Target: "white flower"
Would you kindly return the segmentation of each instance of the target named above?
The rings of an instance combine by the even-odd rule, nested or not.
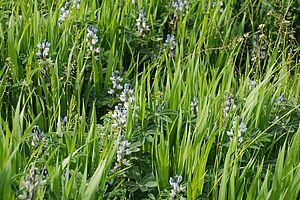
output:
[[[227,98],[227,100],[225,102],[225,106],[223,110],[223,111],[226,117],[227,116],[228,116],[230,109],[234,110],[236,107],[235,103],[234,102],[234,97],[231,93]]]
[[[115,128],[124,128],[126,127],[127,117],[127,112],[128,112],[126,108],[121,104],[119,104],[115,106],[115,109],[112,115],[113,121],[112,127]]]
[[[60,10],[60,15],[58,19],[59,24],[60,26],[62,22],[66,20],[69,14],[70,4],[68,1]]]
[[[97,45],[98,41],[98,37],[96,33],[98,32],[97,28],[91,25],[89,25],[87,29],[86,42],[88,47],[88,51],[91,52],[99,53],[100,49],[98,47],[94,47]]]
[[[66,2],[64,6],[60,9],[60,15],[58,19],[58,22],[60,26],[65,20],[66,20],[70,13],[70,10],[75,7],[78,11],[80,9],[81,1],[82,0],[73,0],[73,2],[72,3],[68,2]]]
[[[122,168],[122,166],[128,167],[132,164],[130,162],[125,156],[131,155],[130,145],[131,143],[127,141],[123,135],[122,134],[118,143],[117,156],[116,154],[117,160],[117,161],[115,165],[111,171],[111,173],[114,173],[118,171]]]
[[[42,41],[44,42],[40,42],[37,46],[38,48],[38,52],[35,54],[38,56],[47,57],[50,50],[50,43],[46,41]]]
[[[138,31],[138,36],[143,37],[145,36],[145,32],[149,30],[149,28],[146,23],[146,12],[145,14],[144,10],[140,10],[138,18],[136,20],[136,24]]]
[[[131,88],[130,84],[125,83],[123,88],[124,88],[122,92],[119,97],[120,100],[124,103],[124,107],[127,109],[129,108],[129,104],[130,105],[135,101],[134,92]]]
[[[53,65],[53,63],[51,59],[50,57],[49,59],[50,43],[46,41],[41,41],[43,42],[40,42],[37,46],[38,49],[36,55],[39,59],[38,60],[39,64],[44,65],[49,65],[47,66]]]
[[[190,8],[187,0],[176,0],[172,2],[172,6],[175,10],[174,13],[174,17],[179,16],[177,15],[182,14],[184,15],[188,12],[189,8]]]
[[[174,178],[170,177],[169,182],[169,183],[172,187],[170,194],[170,200],[176,200],[174,199],[178,196],[181,199],[186,199],[179,193],[183,193],[185,192],[185,188],[182,184],[181,186],[182,178],[182,176],[178,176],[177,174]]]
[[[195,96],[193,99],[193,100],[190,105],[191,105],[191,111],[194,113],[192,114],[196,114],[197,116],[198,112],[198,98]]]
[[[237,118],[232,122],[233,124],[233,125],[230,131],[227,131],[227,135],[230,137],[230,141],[232,141],[232,136],[233,138],[236,129],[237,127],[238,133],[238,141],[241,142],[243,141],[243,136],[241,135],[247,131],[247,128],[245,124],[244,123],[244,119],[242,118],[239,119],[238,127],[235,126],[237,126],[236,122]]]
[[[170,56],[174,56],[176,47],[176,43],[175,38],[173,35],[167,34],[167,37],[164,44],[164,50],[165,52],[167,48],[169,48],[169,52],[170,51],[168,55]]]
[[[120,77],[120,73],[119,71],[115,71],[113,72],[112,73],[112,77],[111,75],[110,79],[113,85],[113,88],[108,91],[109,94],[115,94],[120,92],[121,89],[122,91],[123,87],[121,84],[123,80],[123,79],[124,78]]]
[[[40,186],[42,186],[45,182],[40,175],[39,176],[38,170],[36,167],[32,167],[29,172],[29,174],[27,174],[25,178],[21,183],[21,185],[22,193],[18,196],[20,200],[29,200],[33,199],[34,193],[38,190]]]

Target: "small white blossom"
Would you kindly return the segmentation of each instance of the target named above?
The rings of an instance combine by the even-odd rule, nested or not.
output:
[[[119,97],[122,102],[124,103],[124,107],[127,109],[129,108],[129,104],[130,105],[134,102],[135,98],[134,96],[134,92],[131,88],[130,84],[126,84],[128,83],[124,84],[124,87],[122,92]]]
[[[234,102],[234,96],[231,94],[230,94],[225,102],[225,106],[223,110],[223,111],[226,117],[227,116],[228,116],[230,109],[234,110],[236,107],[235,103]]]
[[[41,41],[43,42],[40,42],[37,46],[38,49],[36,55],[39,59],[38,60],[39,64],[43,65],[47,65],[48,66],[53,65],[53,63],[51,59],[50,57],[49,59],[50,43],[46,41]]]
[[[98,42],[98,38],[97,33],[98,32],[97,28],[91,25],[89,25],[87,29],[86,42],[88,47],[88,51],[91,53],[92,52],[99,53],[100,50],[99,47],[94,47],[96,46]]]
[[[146,12],[145,14],[144,10],[140,10],[138,18],[136,20],[136,24],[138,31],[138,36],[143,37],[145,36],[146,31],[150,30],[149,29],[148,25],[146,23]]]
[[[59,25],[66,20],[69,14],[70,7],[70,3],[68,1],[60,10],[60,15],[58,19],[58,21]]]
[[[174,18],[179,15],[182,14],[183,14],[183,16],[188,12],[189,8],[190,8],[187,0],[176,0],[172,2],[172,7],[175,9],[174,14]]]
[[[20,200],[32,200],[36,191],[43,185],[45,184],[45,180],[43,180],[40,176],[36,167],[32,167],[30,170],[29,174],[27,174],[25,178],[21,183],[21,185],[22,193],[18,196]]]
[[[127,115],[128,111],[123,105],[119,103],[119,104],[115,106],[115,109],[112,114],[113,121],[112,126],[115,129],[120,128],[124,128],[126,127],[127,119]]]
[[[170,177],[169,182],[169,183],[172,187],[170,194],[170,200],[175,200],[177,196],[178,197],[181,199],[185,199],[182,195],[181,193],[184,193],[186,189],[181,183],[182,181],[182,176],[180,176],[176,175],[174,178]]]
[[[244,123],[244,119],[242,118],[239,119],[238,127],[235,126],[237,126],[236,121],[238,119],[234,119],[233,124],[233,125],[230,131],[227,131],[227,135],[231,138],[230,139],[231,142],[232,138],[234,135],[236,129],[237,127],[238,133],[238,141],[241,142],[243,141],[243,136],[241,135],[247,131],[247,128],[245,124]]]
[[[37,56],[42,57],[48,57],[48,54],[50,50],[50,43],[46,41],[42,41],[44,42],[40,42],[37,46],[38,50],[36,54]]]
[[[168,55],[171,57],[175,55],[176,43],[175,37],[173,35],[167,34],[167,37],[164,44],[164,50],[165,52],[168,48],[169,51]]]
[[[42,148],[42,152],[40,153],[44,153],[47,150],[48,146],[48,140],[45,139],[45,134],[44,132],[40,130],[38,126],[34,126],[33,131],[33,136],[32,143],[31,143],[33,147],[38,147],[43,141],[44,143]]]
[[[70,13],[70,10],[75,7],[78,11],[80,9],[81,1],[82,0],[73,0],[73,2],[72,3],[68,2],[66,2],[64,6],[60,9],[60,15],[58,19],[58,24],[60,25],[66,20]]]
[[[191,105],[191,109],[192,113],[197,115],[198,113],[198,98],[195,96],[193,99],[193,100],[190,105]]]
[[[110,79],[113,85],[113,88],[112,88],[107,92],[112,95],[112,94],[116,94],[120,92],[123,88],[123,86],[121,84],[123,80],[124,79],[120,76],[120,72],[119,71],[116,71],[112,72],[112,77],[111,75]]]
[[[81,0],[73,0],[73,6],[75,6],[77,10],[79,10],[81,5]]]
[[[117,160],[117,161],[115,165],[111,171],[112,174],[117,172],[117,171],[121,170],[123,166],[128,167],[131,165],[130,161],[126,158],[124,157],[131,155],[130,145],[131,143],[127,140],[125,138],[122,134],[118,143],[117,156],[116,154]]]

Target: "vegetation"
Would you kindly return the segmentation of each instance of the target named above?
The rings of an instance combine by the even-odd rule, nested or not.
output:
[[[300,2],[291,0],[215,0],[179,0],[175,1],[155,0],[56,0],[0,0],[0,199],[192,199],[299,199],[300,183],[300,61],[299,52]]]

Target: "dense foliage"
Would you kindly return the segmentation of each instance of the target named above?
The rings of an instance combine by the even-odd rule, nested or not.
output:
[[[0,195],[0,199],[199,199],[300,199],[300,59],[299,54],[300,30],[300,2],[292,0],[177,0],[171,1],[161,0],[0,0]]]

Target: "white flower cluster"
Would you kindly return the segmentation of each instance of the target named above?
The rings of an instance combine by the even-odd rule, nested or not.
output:
[[[169,51],[168,55],[171,57],[175,55],[176,43],[175,37],[173,35],[169,34],[167,34],[167,39],[165,41],[164,46],[164,50],[165,52],[168,48]]]
[[[145,35],[146,31],[150,30],[149,29],[148,25],[146,23],[146,14],[144,10],[140,10],[138,18],[136,20],[136,24],[138,31],[138,36],[143,38]]]
[[[130,105],[135,101],[134,92],[131,88],[131,85],[127,83],[125,83],[124,86],[124,88],[119,97],[120,100],[124,103],[124,107],[127,109],[129,108],[129,104]]]
[[[62,22],[65,21],[69,14],[70,4],[69,2],[66,2],[64,6],[60,9],[60,15],[58,19],[58,22],[60,26]]]
[[[169,182],[172,187],[170,194],[170,200],[174,200],[178,198],[181,200],[185,200],[186,198],[183,197],[181,193],[184,193],[186,188],[181,184],[182,180],[182,176],[180,176],[176,175],[174,178],[170,177]]]
[[[32,140],[32,144],[33,146],[37,146],[45,137],[45,133],[39,129],[39,127],[35,125],[33,129],[34,135]]]
[[[131,88],[131,84],[125,83],[123,87],[120,83],[124,80],[120,76],[120,75],[119,71],[115,71],[110,78],[110,81],[111,79],[113,85],[113,89],[111,89],[107,92],[110,94],[116,94],[119,99],[122,102],[115,106],[115,109],[112,114],[113,121],[112,126],[115,129],[119,129],[119,130],[126,127],[127,119],[127,115],[130,105],[132,105],[135,100],[134,92]]]
[[[42,149],[42,153],[45,152],[48,147],[48,140],[46,140],[45,139],[45,134],[44,132],[40,130],[38,126],[34,126],[33,131],[34,135],[33,136],[32,142],[32,146],[36,147],[40,145],[42,141],[44,141],[45,140],[45,141],[44,145]]]
[[[40,187],[46,183],[46,180],[42,180],[38,173],[38,169],[36,167],[32,167],[30,170],[30,173],[26,175],[26,178],[22,182],[21,184],[22,192],[23,193],[18,196],[20,200],[32,200],[34,196],[34,194],[37,190]]]
[[[98,53],[99,53],[100,50],[99,47],[94,47],[96,46],[98,42],[98,38],[97,33],[98,32],[97,28],[91,25],[89,25],[87,29],[86,41],[88,48],[88,50],[91,54],[91,52]]]
[[[67,2],[65,4],[60,10],[60,15],[58,19],[58,24],[61,25],[67,18],[69,14],[71,8],[72,10],[73,6],[74,8],[75,6],[78,11],[80,8],[81,1],[79,0],[73,0],[73,3]]]
[[[129,160],[124,157],[130,155],[131,155],[132,151],[131,153],[130,146],[130,142],[128,142],[122,134],[120,137],[120,139],[118,144],[117,155],[117,161],[115,165],[111,171],[112,174],[115,173],[120,170],[123,166],[128,167],[131,165]]]
[[[233,111],[236,107],[235,103],[234,102],[234,96],[231,94],[230,94],[225,102],[225,106],[223,110],[223,111],[226,117],[227,116],[228,116],[230,109],[232,108]]]
[[[198,114],[198,98],[195,96],[191,102],[191,105],[190,103],[192,113],[196,115]]]
[[[108,91],[108,93],[112,95],[112,94],[116,94],[120,92],[123,88],[122,84],[121,86],[123,79],[120,75],[120,72],[119,71],[115,71],[113,72],[112,73],[112,77],[111,75],[110,79],[113,85],[113,88]]]
[[[232,137],[234,136],[234,133],[237,128],[238,132],[238,141],[241,142],[243,141],[243,136],[241,135],[247,131],[247,128],[245,124],[244,123],[244,119],[242,118],[239,119],[238,128],[236,122],[238,120],[234,119],[233,124],[233,125],[230,131],[227,131],[227,135],[230,137],[230,141],[232,141]]]
[[[115,106],[115,110],[114,110],[112,115],[113,121],[112,127],[115,129],[121,128],[121,129],[126,127],[127,119],[127,115],[128,111],[120,102],[119,104]]]
[[[49,56],[50,47],[50,43],[46,41],[44,41],[40,42],[37,46],[38,50],[36,54],[36,56],[40,59],[38,60],[39,64],[44,65],[48,65],[46,66],[53,65],[53,63],[50,57]]]
[[[176,0],[172,2],[172,7],[175,9],[174,14],[174,18],[181,14],[183,14],[183,16],[188,12],[189,8],[190,8],[187,0]]]

